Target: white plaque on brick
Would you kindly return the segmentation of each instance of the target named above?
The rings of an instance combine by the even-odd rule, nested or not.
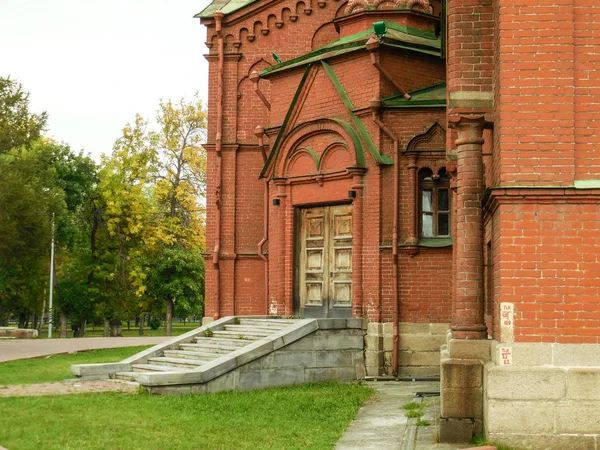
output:
[[[500,316],[501,338],[502,342],[514,342],[514,303],[502,302],[500,305]]]
[[[502,366],[507,366],[512,365],[512,348],[507,346],[502,346],[497,348],[499,353],[498,358],[498,364]]]

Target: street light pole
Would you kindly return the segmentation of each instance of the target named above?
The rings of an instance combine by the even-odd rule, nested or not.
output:
[[[54,213],[52,213],[52,233],[51,248],[50,271],[50,275],[49,298],[49,317],[48,338],[52,338],[53,316],[53,290],[54,268]]]

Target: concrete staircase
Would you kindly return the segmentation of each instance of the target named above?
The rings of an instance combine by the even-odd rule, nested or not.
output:
[[[240,318],[231,324],[226,324],[220,329],[206,331],[194,337],[192,341],[179,344],[177,349],[165,349],[160,356],[147,357],[147,363],[131,364],[131,371],[124,371],[116,372],[114,378],[127,381],[137,381],[139,373],[181,373],[193,371],[205,364],[241,349],[256,341],[263,339],[298,322],[298,320],[288,319],[270,319]]]
[[[248,316],[244,317],[225,317],[141,352],[117,363],[72,365],[71,370],[74,375],[83,379],[110,379],[136,382],[151,393],[166,394],[195,394],[236,390],[247,390],[331,380],[346,381],[360,379],[365,376],[363,329],[361,319],[293,319],[268,316]]]

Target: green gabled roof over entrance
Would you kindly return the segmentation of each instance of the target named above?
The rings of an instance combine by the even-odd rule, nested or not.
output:
[[[272,74],[277,73],[293,68],[352,52],[365,49],[365,44],[375,31],[373,27],[355,34],[341,38],[303,55],[267,68],[260,72],[260,77],[267,77]],[[386,33],[378,36],[381,45],[393,48],[400,48],[440,57],[441,39],[435,33],[394,23],[389,21],[384,21]]]
[[[410,91],[407,93],[412,97],[408,101],[404,96],[399,94],[382,99],[383,106],[387,107],[400,108],[421,107],[425,106],[434,107],[446,107],[446,82],[442,82],[429,86]]]
[[[328,118],[328,120],[334,121],[343,128],[350,137],[354,147],[356,162],[359,167],[366,167],[366,161],[364,156],[363,141],[369,153],[377,164],[388,165],[394,164],[393,159],[386,155],[381,154],[361,119],[355,113],[355,109],[349,97],[331,66],[328,65],[325,61],[321,61],[321,65],[338,93],[352,120],[352,125],[339,118]],[[269,170],[276,162],[280,152],[282,143],[289,132],[289,121],[296,106],[312,65],[310,63],[306,68],[278,133],[273,146],[265,164],[260,174],[259,178],[267,177]]]
[[[212,18],[217,10],[221,10],[225,15],[230,14],[248,5],[253,3],[258,0],[215,0],[203,10],[199,13],[194,16],[194,18]]]

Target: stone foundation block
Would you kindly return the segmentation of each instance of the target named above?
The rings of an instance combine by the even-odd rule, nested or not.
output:
[[[445,342],[445,336],[441,335],[417,334],[407,334],[399,336],[399,350],[424,351],[435,351],[439,353],[440,348]]]
[[[563,398],[566,392],[566,371],[560,368],[542,367],[509,367],[495,366],[490,364],[486,369],[485,373],[486,381],[486,393],[489,398],[497,399],[520,400],[555,400]]]
[[[478,388],[482,386],[483,378],[483,366],[481,362],[476,360],[466,360],[444,359],[441,362],[440,374],[441,372],[441,389],[450,389],[463,388],[467,389]]]
[[[399,376],[418,377],[439,377],[440,373],[440,366],[437,365],[433,366],[413,366],[399,367]]]
[[[448,342],[448,350],[450,358],[465,359],[472,359],[484,361],[489,361],[491,358],[491,341],[487,340],[476,340],[454,339],[450,339]]]
[[[489,433],[488,437],[490,441],[512,448],[526,450],[532,449],[557,450],[596,450],[595,442],[596,437],[589,435],[585,436],[577,435],[535,435],[519,434],[497,433]]]
[[[600,401],[567,401],[556,404],[556,431],[562,434],[566,433],[581,434],[600,434]]]
[[[553,344],[553,364],[556,366],[600,366],[600,345],[592,344]]]
[[[474,420],[469,419],[441,418],[439,424],[439,441],[449,443],[465,443],[470,441],[476,433],[476,425]]]
[[[447,332],[449,329],[449,324],[447,323],[432,323],[430,324],[429,325],[429,330],[431,334],[438,335],[442,335],[444,340]]]
[[[400,351],[398,357],[399,355],[399,364],[402,366],[429,366],[441,363],[440,362],[440,357],[439,352],[431,352],[409,351]]]
[[[552,348],[550,344],[530,343],[514,343],[509,345],[512,349],[512,362],[513,366],[543,366],[552,364]],[[498,352],[496,349],[493,353],[495,363],[500,364],[497,360]],[[507,344],[497,344],[496,347],[503,346]]]
[[[402,334],[429,334],[430,328],[430,323],[410,323],[400,322],[399,325],[399,332],[402,336]]]
[[[487,400],[486,411],[486,422],[487,432],[492,433],[511,433],[534,434],[551,434],[554,430],[554,417],[555,413],[554,402],[529,401]]]
[[[474,418],[483,419],[483,394],[481,389],[446,389],[442,388],[441,392],[440,413],[442,418]]]
[[[566,397],[569,399],[592,400],[600,400],[600,368],[578,368],[576,369],[569,369],[567,372],[567,393]]]

